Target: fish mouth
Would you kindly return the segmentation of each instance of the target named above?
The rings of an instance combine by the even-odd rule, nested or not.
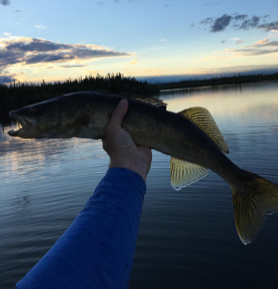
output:
[[[17,125],[19,129],[15,130],[14,129],[7,132],[11,136],[21,136],[28,135],[29,132],[34,128],[36,123],[35,120],[26,118],[26,117],[16,114],[16,112],[12,111],[9,114],[11,118]]]

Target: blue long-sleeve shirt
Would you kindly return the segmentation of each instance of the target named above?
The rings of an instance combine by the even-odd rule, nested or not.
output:
[[[57,288],[61,289],[65,288],[69,289],[94,288],[127,288],[131,271],[136,242],[141,214],[146,187],[144,180],[136,173],[127,169],[121,168],[112,168],[107,171],[105,176],[97,187],[92,197],[90,197],[84,209],[81,211],[72,224],[54,245],[33,268],[29,271],[25,277],[16,284],[18,289],[26,288],[30,289],[34,288],[47,289]]]

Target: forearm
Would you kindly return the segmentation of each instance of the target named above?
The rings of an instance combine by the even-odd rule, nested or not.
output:
[[[150,164],[148,163],[143,159],[137,156],[128,157],[125,153],[125,155],[117,155],[117,157],[113,158],[110,163],[109,168],[125,168],[130,170],[140,175],[144,180],[146,182],[147,175],[149,171],[150,167]]]
[[[143,179],[137,174],[129,170],[112,168],[107,173],[96,189],[94,194],[88,201],[84,209],[78,216],[69,228],[50,250],[24,278],[17,284],[17,288],[62,288],[127,288],[132,265],[144,196],[146,189]]]

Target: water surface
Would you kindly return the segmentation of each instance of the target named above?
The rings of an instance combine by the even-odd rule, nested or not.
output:
[[[219,176],[212,172],[198,182],[177,192],[172,189],[169,178],[169,167],[170,157],[154,151],[152,167],[147,180],[147,188],[129,288],[274,288],[278,286],[277,262],[278,258],[278,213],[268,217],[259,236],[252,244],[244,246],[239,239],[234,225],[232,200],[230,188]],[[11,127],[5,127],[4,132],[0,129],[0,288],[14,288],[14,284],[42,257],[67,228],[82,209],[106,171],[109,161],[99,141],[78,139],[60,140],[23,140],[9,137],[6,133]],[[225,86],[220,89],[203,88],[189,91],[179,90],[162,92],[161,96],[168,104],[168,109],[177,112],[189,107],[198,106],[206,107],[213,115],[230,148],[229,156],[239,167],[259,174],[278,185],[278,82],[266,82],[231,88]]]

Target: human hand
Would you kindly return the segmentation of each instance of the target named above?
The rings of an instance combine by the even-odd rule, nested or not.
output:
[[[112,115],[109,123],[106,128],[106,137],[103,141],[103,148],[109,155],[111,160],[109,168],[118,167],[126,168],[131,170],[139,174],[145,181],[151,165],[152,155],[151,149],[147,147],[141,146],[137,146],[134,142],[130,134],[125,130],[121,127],[123,119],[128,109],[128,102],[126,99],[122,99],[114,111]]]

